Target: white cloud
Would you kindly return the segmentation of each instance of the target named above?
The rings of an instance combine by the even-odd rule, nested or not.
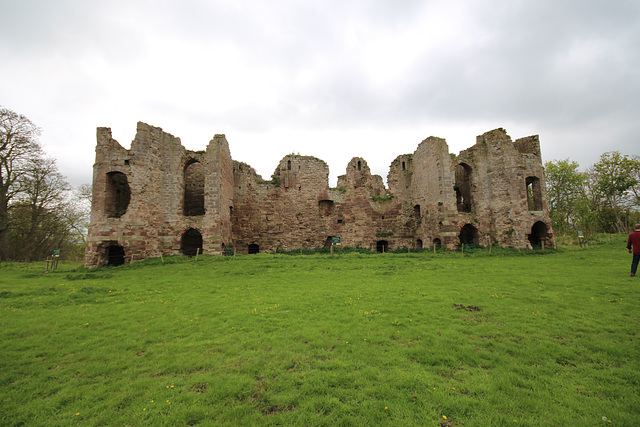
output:
[[[270,176],[280,158],[293,151],[327,160],[334,181],[354,155],[365,157],[374,172],[386,176],[389,163],[398,155],[413,151],[422,139],[434,135],[446,138],[453,153],[473,145],[477,134],[502,126],[515,138],[540,133],[545,160],[571,157],[587,167],[603,152],[616,149],[628,154],[637,154],[640,75],[640,4],[633,1],[592,2],[550,1],[364,1],[258,1],[148,0],[97,2],[24,0],[7,4],[0,18],[1,104],[26,115],[43,128],[42,142],[58,160],[61,169],[75,185],[91,179],[96,126],[110,126],[119,142],[128,147],[139,119],[180,137],[187,149],[202,149],[215,133],[226,133],[234,159],[252,164],[263,176]]]

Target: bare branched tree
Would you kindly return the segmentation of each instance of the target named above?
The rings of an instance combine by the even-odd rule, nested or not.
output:
[[[42,151],[37,139],[41,130],[27,118],[4,107],[0,107],[0,260],[5,260],[8,248],[9,207],[11,200],[21,191],[20,180],[27,172],[30,162],[42,156]]]

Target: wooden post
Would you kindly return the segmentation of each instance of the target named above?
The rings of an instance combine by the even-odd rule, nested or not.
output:
[[[47,259],[46,262],[46,273],[50,272],[49,271],[49,259]]]
[[[489,248],[489,256],[491,255],[492,249],[492,243],[490,239]]]
[[[434,242],[433,247],[433,255],[435,258],[436,254],[436,248],[437,246]]]
[[[408,246],[408,256],[410,256],[410,249]]]
[[[235,260],[236,254],[236,247],[234,244],[234,253],[233,256]]]
[[[162,255],[162,252],[160,256],[161,260],[161,263],[164,265],[163,253]]]
[[[541,240],[541,248],[543,252],[544,250],[544,240]]]
[[[464,243],[462,243],[461,250],[462,258],[464,255]]]
[[[331,244],[330,251],[330,256],[333,257],[334,253],[334,246],[335,245]]]
[[[199,253],[200,253],[200,249],[198,246],[195,259],[195,262],[197,262]]]
[[[130,264],[134,263],[133,262],[134,255],[132,254],[130,258]]]

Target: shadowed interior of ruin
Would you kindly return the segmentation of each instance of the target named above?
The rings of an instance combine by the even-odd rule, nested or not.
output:
[[[130,203],[131,191],[125,174],[121,172],[111,172],[107,174],[107,188],[105,194],[105,205],[107,216],[115,218],[119,218],[127,211],[129,203]]]
[[[459,240],[461,244],[469,245],[474,244],[478,244],[479,242],[478,230],[474,226],[470,224],[466,224],[461,230],[459,236]]]
[[[471,204],[471,169],[467,164],[461,163],[455,167],[455,183],[454,190],[456,194],[457,206],[457,210],[460,212],[471,212],[472,207]]]
[[[205,185],[204,178],[204,168],[200,162],[193,160],[191,160],[184,169],[184,197],[183,210],[185,216],[196,216],[205,214],[204,197],[204,189]]]
[[[527,194],[527,200],[530,211],[540,211],[543,209],[542,196],[541,191],[540,182],[539,178],[530,176],[526,178]]]
[[[125,261],[125,255],[124,248],[116,243],[113,243],[106,248],[108,262],[107,263],[108,266],[116,266],[123,265]]]
[[[190,256],[194,256],[202,252],[203,240],[202,236],[200,232],[192,228],[191,228],[183,234],[181,241],[181,252],[185,255]]]

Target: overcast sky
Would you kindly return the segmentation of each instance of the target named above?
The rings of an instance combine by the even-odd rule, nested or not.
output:
[[[539,133],[544,161],[570,158],[586,169],[606,151],[617,150],[624,154],[640,154],[640,1],[546,0],[422,0],[248,0],[0,0],[0,105],[25,115],[43,129],[40,141],[73,185],[91,182],[97,126],[111,127],[115,139],[128,149],[140,120],[179,137],[186,149],[203,150],[215,133],[225,133],[234,159],[248,163],[267,180],[283,156],[292,152],[321,158],[329,164],[332,186],[354,155],[365,158],[373,172],[386,177],[390,163],[398,155],[413,152],[421,141],[431,135],[445,138],[453,154],[474,145],[476,136],[501,126],[514,139]]]

